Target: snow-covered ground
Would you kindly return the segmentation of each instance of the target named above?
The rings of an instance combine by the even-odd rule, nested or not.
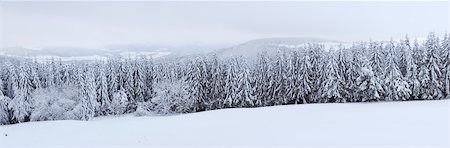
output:
[[[134,117],[130,116],[118,117],[97,118],[92,121],[57,121],[37,122],[0,126],[0,148],[31,147],[35,148],[86,147],[104,148],[123,147],[191,147],[195,148],[232,147],[253,147],[257,148],[268,147],[332,147],[353,148],[370,147],[376,148],[385,147],[401,147],[446,148],[450,147],[450,100],[441,100],[439,101],[422,101],[400,102],[332,104],[320,104],[294,105],[247,109],[228,109],[181,115],[161,117]]]

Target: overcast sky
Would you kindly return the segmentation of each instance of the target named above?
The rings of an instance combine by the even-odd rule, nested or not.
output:
[[[0,46],[53,47],[63,46],[78,47],[94,47],[99,48],[110,45],[126,44],[167,45],[186,45],[199,44],[203,45],[234,44],[257,38],[278,37],[313,37],[346,41],[355,41],[372,39],[377,40],[403,37],[406,33],[413,37],[421,37],[432,31],[441,34],[449,32],[449,1],[439,2],[0,2]]]

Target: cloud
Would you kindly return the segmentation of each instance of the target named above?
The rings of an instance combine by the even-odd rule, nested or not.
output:
[[[316,37],[349,41],[372,39],[388,39],[392,37],[397,38],[408,34],[412,36],[425,36],[429,31],[442,32],[448,32],[449,5],[447,2],[1,2],[0,7],[0,46],[31,46],[35,47],[58,46],[93,47],[101,47],[114,44],[169,44],[174,45],[197,44],[234,44],[257,38],[274,37]]]

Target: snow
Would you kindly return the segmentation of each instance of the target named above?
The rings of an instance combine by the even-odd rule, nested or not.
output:
[[[123,116],[119,117],[103,117],[88,121],[56,121],[34,122],[3,126],[0,126],[0,148],[32,147],[37,148],[68,147],[94,147],[98,148],[129,147],[193,147],[197,148],[226,147],[328,147],[356,148],[363,147],[397,147],[406,148],[411,147],[448,148],[450,144],[450,100],[439,100],[433,101],[382,102],[376,103],[319,104],[293,105],[258,108],[228,109],[181,115],[144,117]]]

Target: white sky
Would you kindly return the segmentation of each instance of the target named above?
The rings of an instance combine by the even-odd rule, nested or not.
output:
[[[271,37],[314,37],[346,41],[352,41],[372,39],[376,40],[402,37],[408,34],[413,37],[421,37],[432,31],[441,34],[449,32],[449,1],[433,2],[14,2],[0,1],[0,47],[12,46],[43,47],[67,46],[72,47],[101,47],[120,44],[175,45],[189,45],[198,44],[202,45],[235,44],[253,39]]]

